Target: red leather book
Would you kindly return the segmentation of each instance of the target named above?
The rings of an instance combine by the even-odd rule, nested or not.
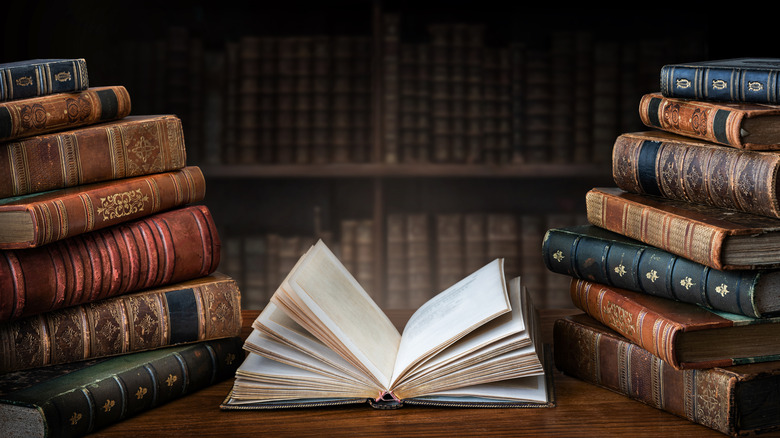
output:
[[[80,92],[54,94],[0,103],[0,141],[6,141],[88,125],[122,118],[129,115],[131,110],[131,100],[127,91],[123,86],[92,87]]]
[[[205,179],[200,169],[194,165],[175,171],[103,182],[12,198],[0,199],[0,249],[20,249],[40,246],[69,237],[114,225],[187,204],[201,201],[205,195]]]
[[[184,281],[213,273],[220,261],[220,240],[210,212],[206,206],[188,206],[62,240],[42,247],[20,250],[0,251],[0,322],[42,313],[70,306],[87,303],[144,289]]]
[[[129,116],[122,119],[55,133],[25,138],[15,141],[0,143],[0,198],[16,196],[79,185],[175,170],[184,167],[186,163],[186,153],[181,121],[178,117],[171,115],[154,116]]]

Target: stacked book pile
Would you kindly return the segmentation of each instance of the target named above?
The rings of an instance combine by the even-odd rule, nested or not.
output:
[[[205,198],[205,181],[199,167],[187,166],[182,123],[176,115],[130,116],[131,100],[124,86],[90,87],[85,59],[36,60],[0,65],[0,271],[0,434],[7,436],[83,435],[232,375],[242,355],[240,338],[240,292],[234,280],[216,271],[220,258],[220,241],[209,208],[197,204]]]
[[[697,63],[665,65],[661,70],[661,92],[645,95],[639,103],[639,115],[651,131],[619,135],[613,147],[613,175],[617,188],[593,188],[586,196],[588,225],[548,230],[543,243],[543,257],[549,270],[571,276],[571,301],[584,313],[556,321],[554,331],[556,365],[561,371],[730,435],[779,429],[780,342],[780,301],[777,294],[780,259],[780,206],[777,189],[780,146],[777,72],[780,60],[735,59]]]

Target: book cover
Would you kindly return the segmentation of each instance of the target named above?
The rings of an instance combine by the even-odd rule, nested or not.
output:
[[[592,384],[602,387],[691,421],[732,436],[745,435],[776,430],[780,427],[780,419],[777,415],[778,389],[780,382],[780,361],[696,370],[676,370],[661,360],[586,315],[574,315],[556,321],[553,329],[555,364],[559,371]]]
[[[190,206],[169,211],[33,248],[0,252],[0,321],[6,321],[100,300],[131,292],[183,281],[207,275],[214,272],[220,261],[220,240],[210,212],[206,206]]]
[[[694,204],[663,197],[631,193],[618,188],[592,188],[586,195],[587,220],[592,224],[684,257],[707,266],[720,270],[771,268],[780,266],[780,253],[776,249],[780,243],[780,220],[773,218],[705,205]]]
[[[664,65],[660,71],[660,91],[664,96],[698,100],[709,100],[764,103],[773,104],[780,103],[780,96],[778,92],[778,73],[780,73],[780,59],[772,58],[757,58],[746,57],[716,60],[676,63]]]
[[[0,324],[0,373],[118,355],[176,345],[239,335],[241,326],[240,301],[241,296],[237,283],[231,278],[219,272],[183,282],[48,312]]]
[[[52,242],[142,217],[162,211],[203,200],[205,193],[205,179],[200,169],[194,165],[174,171],[95,183],[16,197],[0,199],[0,244],[0,249],[18,249],[38,247]]]
[[[110,359],[82,362],[78,364],[9,373],[0,377],[0,433],[7,437],[83,436],[231,377],[244,357],[241,338],[234,337],[118,356]]]
[[[82,91],[71,93],[60,93],[4,102],[0,102],[0,141],[9,141],[24,137],[53,132],[122,118],[130,114],[131,100],[127,90],[122,86],[91,87]]]
[[[80,185],[176,170],[185,166],[187,158],[181,120],[173,115],[154,116],[129,116],[119,120],[56,133],[25,138],[0,144],[0,198],[11,197]]]
[[[572,278],[570,290],[572,302],[578,308],[603,324],[619,333],[676,369],[699,369],[778,360],[780,353],[776,340],[780,332],[780,318],[752,318],[741,315],[713,311],[699,306],[605,285],[586,280]]]
[[[89,78],[86,60],[82,58],[74,58],[72,59],[35,59],[18,61],[0,64],[0,101],[16,100],[59,93],[74,92],[85,90],[89,87]]]

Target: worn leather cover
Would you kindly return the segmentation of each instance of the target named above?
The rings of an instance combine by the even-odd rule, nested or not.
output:
[[[48,134],[26,138],[15,141],[0,143],[0,198],[16,196],[97,182],[176,170],[186,166],[186,152],[181,120],[173,115],[154,116],[129,116],[119,120]]]
[[[199,205],[180,208],[56,242],[41,247],[21,250],[0,251],[0,322],[38,314],[70,306],[92,302],[126,293],[183,281],[211,274],[220,263],[220,240],[208,207]]]
[[[0,101],[16,100],[58,93],[80,91],[89,87],[89,81],[87,64],[84,58],[77,58],[73,59],[40,59],[26,60],[0,64]]]

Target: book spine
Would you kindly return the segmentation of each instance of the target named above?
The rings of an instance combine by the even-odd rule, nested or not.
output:
[[[164,116],[81,128],[61,133],[39,136],[0,144],[0,175],[4,180],[0,187],[0,197],[4,198],[97,182],[171,171],[185,167],[186,153],[181,121],[176,116]]]
[[[704,265],[721,270],[725,267],[721,261],[720,251],[724,235],[723,231],[701,222],[691,222],[682,217],[613,197],[600,191],[590,190],[586,195],[586,209],[588,222],[592,224],[667,251]]]
[[[550,229],[546,232],[542,245],[542,258],[547,268],[553,272],[598,283],[698,305],[717,310],[754,317],[761,317],[754,301],[755,288],[762,271],[726,271],[716,270],[651,246],[637,245],[579,234],[558,229]]]
[[[519,219],[513,213],[489,213],[486,218],[486,251],[488,260],[493,260],[497,258],[504,258],[504,270],[507,278],[513,278],[520,275],[519,269],[520,255],[520,240]]]
[[[312,59],[312,149],[311,154],[312,162],[318,164],[325,164],[331,162],[331,107],[333,99],[332,93],[333,75],[332,38],[328,36],[314,37]]]
[[[60,93],[56,94],[0,103],[0,141],[9,141],[19,138],[58,131],[122,118],[130,114],[131,106],[131,101],[127,90],[122,86],[92,88],[76,93]]]
[[[240,335],[241,324],[239,288],[231,278],[219,281],[187,282],[164,289],[132,294],[63,309],[4,323],[0,327],[0,373],[143,351],[167,346]]]
[[[257,163],[259,159],[259,146],[260,96],[261,79],[260,75],[261,69],[261,38],[254,36],[244,36],[239,41],[238,63],[239,73],[237,104],[239,109],[238,114],[237,128],[238,134],[236,138],[237,157],[241,163]]]
[[[554,361],[559,371],[594,385],[609,389],[630,398],[724,433],[734,435],[736,431],[734,381],[733,376],[718,369],[706,370],[676,370],[647,351],[625,340],[583,324],[566,319],[559,319],[554,323],[553,336],[555,346]]]
[[[372,219],[364,219],[358,221],[355,232],[355,254],[356,258],[355,269],[355,278],[376,303],[382,303],[381,295],[375,284],[374,265],[374,223]]]
[[[780,158],[777,154],[720,147],[709,147],[703,144],[689,143],[683,139],[659,141],[622,133],[615,142],[613,149],[613,178],[617,186],[629,192],[661,196],[697,204],[705,204],[723,208],[739,210],[765,216],[780,217],[780,203],[776,190],[778,169],[780,169]]]
[[[190,166],[177,171],[132,178],[112,183],[100,183],[96,186],[83,191],[18,207],[9,207],[8,211],[17,210],[27,211],[36,225],[36,232],[30,241],[0,242],[0,249],[19,249],[40,246],[59,240],[100,229],[190,203],[201,201],[205,195],[205,178],[197,166]]]
[[[431,257],[431,240],[428,215],[424,213],[414,213],[406,215],[406,257],[408,280],[408,306],[415,309],[424,303],[433,295],[433,273]]]
[[[99,300],[139,290],[187,280],[212,273],[220,262],[220,240],[210,212],[205,206],[192,206],[178,209],[97,231],[70,238],[37,248],[2,251],[0,259],[0,322]]]
[[[233,376],[243,356],[240,338],[228,338],[196,344],[186,349],[173,349],[166,355],[99,379],[89,384],[76,388],[69,388],[38,405],[43,414],[48,436],[82,436],[212,385]]]
[[[400,49],[401,40],[400,33],[400,15],[393,13],[382,13],[381,20],[381,73],[382,130],[383,161],[387,163],[399,163],[399,113],[400,109],[399,100],[400,91],[399,87]]]
[[[778,85],[778,71],[767,69],[749,69],[726,67],[694,66],[678,65],[666,65],[661,68],[660,75],[660,89],[663,96],[689,99],[776,104],[780,103],[780,95]]]
[[[89,85],[87,65],[85,59],[65,59],[61,60],[52,60],[47,62],[12,65],[5,68],[0,68],[0,101],[8,101],[62,93],[81,91],[87,89]]]
[[[301,36],[296,38],[294,46],[295,71],[294,75],[295,85],[294,119],[293,160],[296,164],[306,164],[311,162],[312,128],[312,106],[313,90],[312,86],[313,38]]]
[[[551,99],[551,124],[552,128],[550,138],[551,146],[550,161],[554,163],[573,163],[573,148],[574,112],[575,82],[571,79],[575,77],[576,63],[572,62],[575,58],[576,39],[574,32],[564,31],[555,31],[551,37],[550,58],[553,88]]]
[[[438,214],[435,216],[436,238],[436,249],[435,253],[436,267],[435,271],[436,275],[436,291],[442,291],[456,283],[468,274],[465,270],[465,266],[463,228],[463,214],[453,213],[451,214]]]
[[[523,85],[525,93],[523,97],[523,118],[524,124],[523,128],[524,138],[522,152],[524,163],[547,163],[549,159],[552,100],[552,90],[550,68],[550,54],[546,49],[534,46],[526,47],[523,55],[524,61],[522,77],[524,81]]]
[[[334,53],[333,57],[334,67],[332,95],[331,122],[331,146],[332,150],[331,161],[338,163],[345,163],[353,161],[351,134],[353,123],[353,108],[352,95],[354,86],[351,71],[355,56],[352,37],[342,36],[334,39]]]
[[[470,273],[475,271],[489,262],[487,251],[487,245],[486,214],[482,213],[467,213],[464,217],[464,260],[466,272]]]
[[[387,266],[386,271],[386,307],[392,309],[402,309],[408,307],[407,297],[408,289],[408,276],[406,262],[406,230],[405,215],[400,213],[388,214],[386,221],[386,262]]]
[[[430,66],[431,70],[431,126],[432,130],[431,145],[431,158],[433,162],[443,163],[452,161],[452,96],[450,92],[450,59],[451,43],[449,27],[443,24],[429,25],[429,32],[431,36],[430,48],[431,61]]]

